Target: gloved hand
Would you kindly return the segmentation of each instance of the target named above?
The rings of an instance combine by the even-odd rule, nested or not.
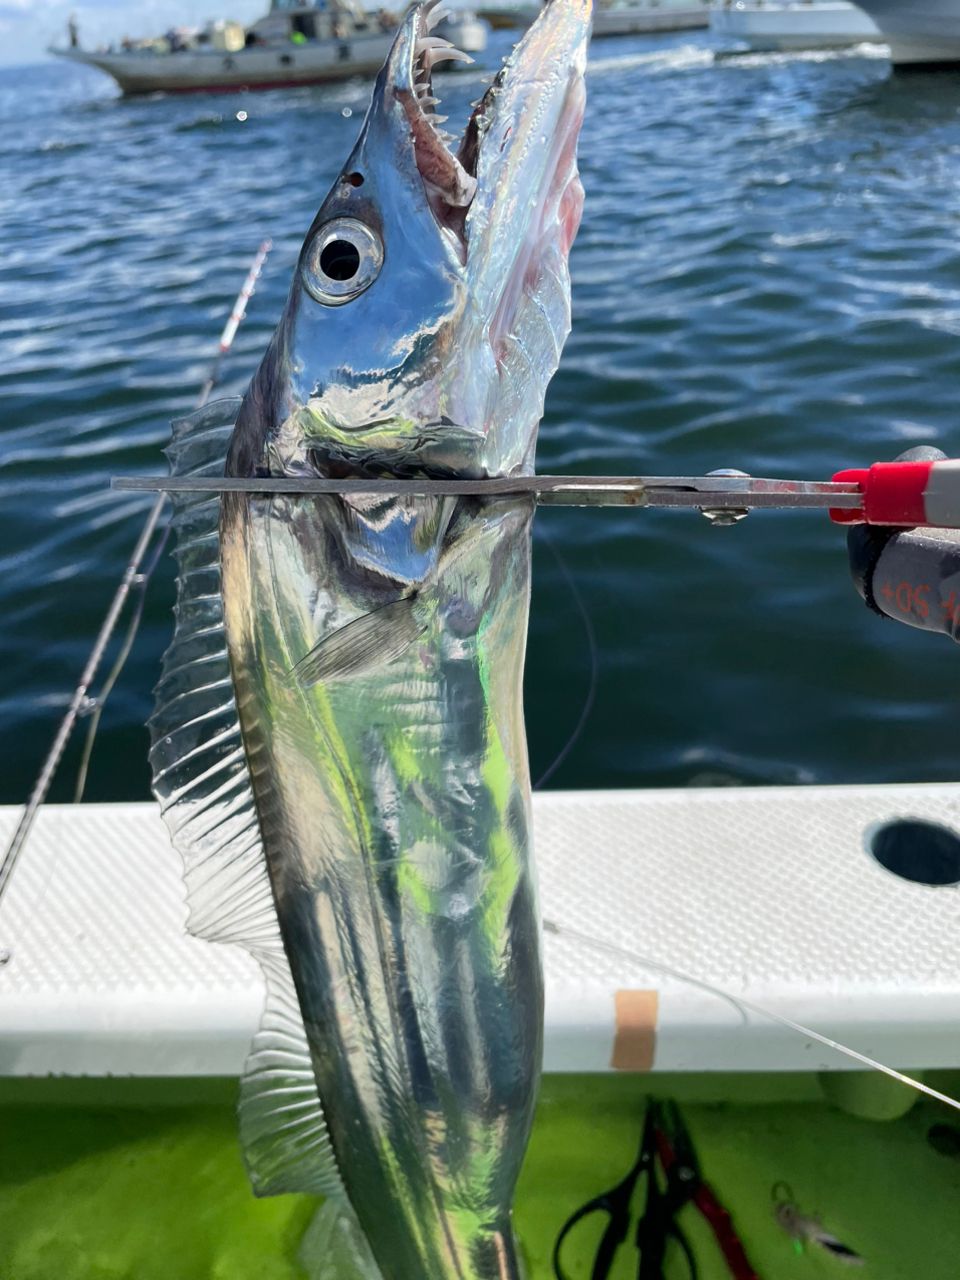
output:
[[[848,530],[847,541],[850,568],[855,586],[869,608],[880,615],[919,628],[944,634],[960,642],[960,530],[924,528],[908,530],[855,524]],[[932,446],[919,446],[900,455],[895,461],[940,461],[948,456]]]

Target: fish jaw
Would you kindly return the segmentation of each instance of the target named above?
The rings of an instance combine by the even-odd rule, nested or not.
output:
[[[430,5],[415,5],[405,18],[377,83],[359,139],[307,235],[281,324],[253,384],[238,426],[233,465],[238,471],[280,474],[427,474],[498,475],[530,470],[545,392],[570,325],[567,257],[583,203],[574,154],[584,103],[583,75],[590,13],[589,0],[550,0],[472,112],[456,155],[447,149],[435,120],[433,65],[446,53],[429,33]],[[356,294],[331,298],[316,290],[317,245],[337,228],[359,226],[379,247]]]
[[[477,176],[478,188],[467,217],[469,306],[463,325],[465,345],[475,354],[472,362],[457,365],[462,384],[455,399],[483,407],[472,412],[489,425],[489,475],[532,471],[536,436],[546,392],[570,328],[569,252],[580,222],[584,195],[577,168],[576,151],[585,105],[584,73],[591,14],[591,0],[551,0],[510,56],[475,111],[460,147],[461,160]]]

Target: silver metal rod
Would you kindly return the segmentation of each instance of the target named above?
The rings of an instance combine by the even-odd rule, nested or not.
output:
[[[853,510],[862,506],[863,496],[860,490],[822,493],[818,491],[790,492],[758,491],[748,492],[673,491],[667,490],[650,491],[647,504],[651,507],[721,510],[764,509],[774,510],[795,509],[836,509]]]
[[[147,492],[211,492],[322,494],[382,494],[390,496],[495,496],[538,493],[558,489],[589,492],[602,491],[636,500],[644,497],[645,485],[641,479],[628,477],[515,476],[490,479],[460,479],[438,480],[429,478],[402,480],[391,477],[363,479],[331,479],[320,477],[277,477],[261,478],[202,476],[151,477],[117,477],[112,482],[112,487],[117,490]]]
[[[145,576],[140,573],[140,567],[165,506],[165,495],[161,490],[149,512],[121,581],[113,598],[79,681],[15,830],[0,861],[0,904],[38,811],[46,797],[77,720],[89,704],[88,692],[133,586],[146,590]],[[217,382],[223,357],[229,351],[271,245],[266,239],[260,246],[248,272],[220,340],[216,356],[196,402],[196,410],[204,406]],[[97,710],[115,682],[127,653],[123,651],[93,709]],[[88,741],[83,768],[92,747],[92,741]]]
[[[566,476],[535,475],[473,480],[396,479],[392,478],[336,479],[317,477],[117,477],[112,482],[114,488],[126,491],[273,494],[316,494],[410,496],[476,496],[489,497],[532,494],[544,505],[722,508],[858,508],[863,498],[856,484],[714,477]]]

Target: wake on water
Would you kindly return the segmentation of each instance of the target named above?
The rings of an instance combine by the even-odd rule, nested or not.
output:
[[[692,71],[710,68],[718,63],[730,66],[749,68],[798,62],[816,64],[860,58],[883,60],[889,57],[886,46],[866,43],[844,49],[820,50],[802,50],[787,52],[764,52],[730,49],[716,49],[697,44],[688,44],[647,52],[607,57],[591,57],[587,66],[587,77],[618,73],[641,67],[655,73]]]

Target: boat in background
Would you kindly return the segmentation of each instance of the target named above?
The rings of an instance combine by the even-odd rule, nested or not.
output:
[[[371,14],[343,1],[327,7],[273,0],[270,12],[247,29],[235,22],[210,23],[202,30],[176,28],[161,37],[138,41],[124,40],[120,47],[91,51],[81,48],[75,24],[71,23],[69,47],[49,49],[53,55],[103,70],[115,80],[125,95],[165,92],[217,92],[319,84],[361,75],[375,76],[386,57],[397,28],[397,16],[383,9]]]
[[[481,53],[487,48],[488,25],[480,19],[474,11],[462,7],[451,10],[436,26],[433,33],[445,39],[462,51],[470,54]]]
[[[710,13],[710,26],[715,35],[744,44],[751,50],[760,52],[805,50],[847,47],[869,42],[879,42],[884,38],[871,18],[859,6],[840,0],[715,0]]]
[[[642,34],[708,27],[710,19],[710,0],[596,0],[593,17],[593,36]],[[534,21],[541,5],[534,0],[490,0],[478,10],[478,15],[494,28],[525,27]]]
[[[646,4],[634,0],[597,0],[594,10],[593,37],[664,32],[708,27],[710,19],[710,0],[647,0]]]
[[[880,29],[884,42],[889,43],[892,63],[898,66],[925,66],[950,65],[960,62],[960,0],[861,0],[863,8]]]
[[[514,29],[529,26],[535,19],[541,7],[538,0],[489,0],[477,10],[478,17],[487,23],[492,29]]]

